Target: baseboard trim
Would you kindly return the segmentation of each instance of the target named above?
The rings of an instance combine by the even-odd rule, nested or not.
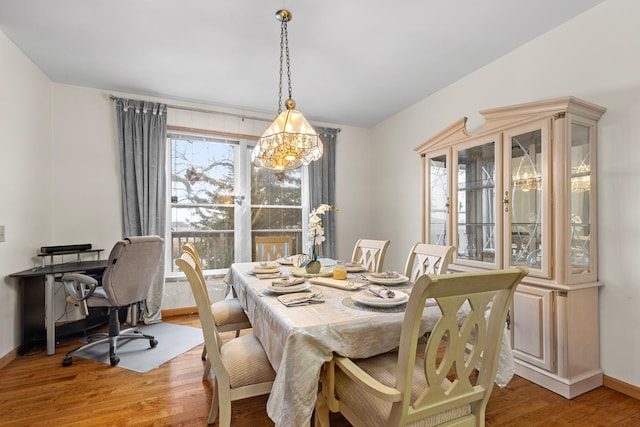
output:
[[[0,369],[4,368],[7,365],[12,361],[15,360],[19,353],[19,347],[18,347],[13,350],[7,353],[7,354],[0,358]]]
[[[184,307],[169,309],[161,310],[161,316],[164,317],[169,317],[183,315],[196,314],[198,313],[197,308],[198,307],[193,306],[195,307]]]
[[[599,387],[603,385],[603,372],[599,369],[570,378],[566,378],[560,377],[552,373],[528,364],[515,358],[516,374],[564,397],[570,399]]]
[[[612,389],[635,399],[640,400],[640,387],[635,386],[614,378],[604,375],[603,380],[603,385],[608,388]]]

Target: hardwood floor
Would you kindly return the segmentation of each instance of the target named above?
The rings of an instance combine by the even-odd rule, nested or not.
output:
[[[0,426],[40,426],[44,425],[67,426],[186,426],[205,425],[210,407],[212,389],[210,383],[202,381],[201,345],[154,370],[143,374],[79,358],[69,368],[60,366],[64,353],[78,345],[76,337],[61,341],[54,356],[46,356],[44,349],[19,357],[0,370]],[[519,377],[515,377],[505,389],[495,388],[487,409],[486,425],[490,427],[555,426],[640,426],[640,401],[603,387],[569,401]],[[265,411],[267,396],[262,396],[233,403],[232,426],[244,427],[274,426]],[[200,326],[197,314],[164,318],[168,322],[194,326]],[[333,427],[348,427],[348,423],[337,414],[331,418]]]

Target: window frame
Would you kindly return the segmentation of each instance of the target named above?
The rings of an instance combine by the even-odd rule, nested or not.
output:
[[[236,169],[234,175],[234,185],[237,193],[241,193],[244,197],[240,203],[234,203],[235,211],[234,232],[235,236],[234,258],[233,262],[244,262],[251,261],[252,251],[253,242],[251,220],[251,211],[254,206],[251,200],[251,165],[250,154],[258,139],[257,136],[237,134],[213,130],[177,127],[169,125],[167,129],[166,160],[165,164],[167,184],[167,190],[165,244],[165,273],[166,277],[182,276],[181,271],[172,271],[174,262],[172,250],[173,243],[172,224],[172,166],[173,160],[171,139],[176,137],[191,138],[206,141],[211,140],[212,143],[230,143],[235,145],[234,150],[235,165],[240,164],[240,169]],[[306,252],[306,237],[308,233],[308,216],[310,211],[309,184],[308,166],[302,166],[301,171],[301,200],[302,228],[301,232],[302,252]],[[229,268],[222,268],[213,270],[204,270],[209,274],[224,274]],[[275,205],[263,205],[268,208]]]

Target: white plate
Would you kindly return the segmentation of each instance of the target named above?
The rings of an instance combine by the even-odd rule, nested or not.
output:
[[[290,277],[285,273],[283,273],[279,271],[278,271],[274,273],[254,273],[255,277],[259,278],[260,279],[277,279],[281,278]]]
[[[367,270],[365,266],[362,265],[352,266],[347,265],[346,268],[347,272],[355,273],[358,272],[362,272]]]
[[[290,257],[279,258],[277,261],[279,264],[284,265],[292,265],[294,264],[293,259],[294,258],[290,256]]]
[[[305,282],[298,285],[286,286],[274,286],[270,285],[264,289],[266,289],[271,292],[278,294],[285,294],[298,292],[306,290],[310,288],[309,283]]]
[[[360,292],[352,295],[351,298],[355,301],[362,304],[375,307],[391,307],[400,305],[405,303],[409,300],[409,295],[403,292],[395,291],[396,296],[393,298],[381,298],[376,296],[372,294],[367,290],[367,291]]]
[[[401,284],[406,282],[410,279],[409,278],[403,275],[399,275],[398,277],[392,278],[381,278],[379,277],[377,278],[372,275],[367,275],[367,279],[372,283],[382,284],[387,285]]]
[[[289,269],[292,274],[297,277],[304,277],[308,278],[315,277],[325,277],[332,276],[333,274],[332,268],[328,267],[321,267],[319,274],[313,274],[307,273],[305,269],[296,267],[290,267]]]

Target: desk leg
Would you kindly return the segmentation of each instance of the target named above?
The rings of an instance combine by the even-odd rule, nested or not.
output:
[[[45,323],[47,347],[47,355],[51,355],[55,354],[55,330],[54,307],[54,288],[55,276],[52,274],[46,274],[45,291]]]

